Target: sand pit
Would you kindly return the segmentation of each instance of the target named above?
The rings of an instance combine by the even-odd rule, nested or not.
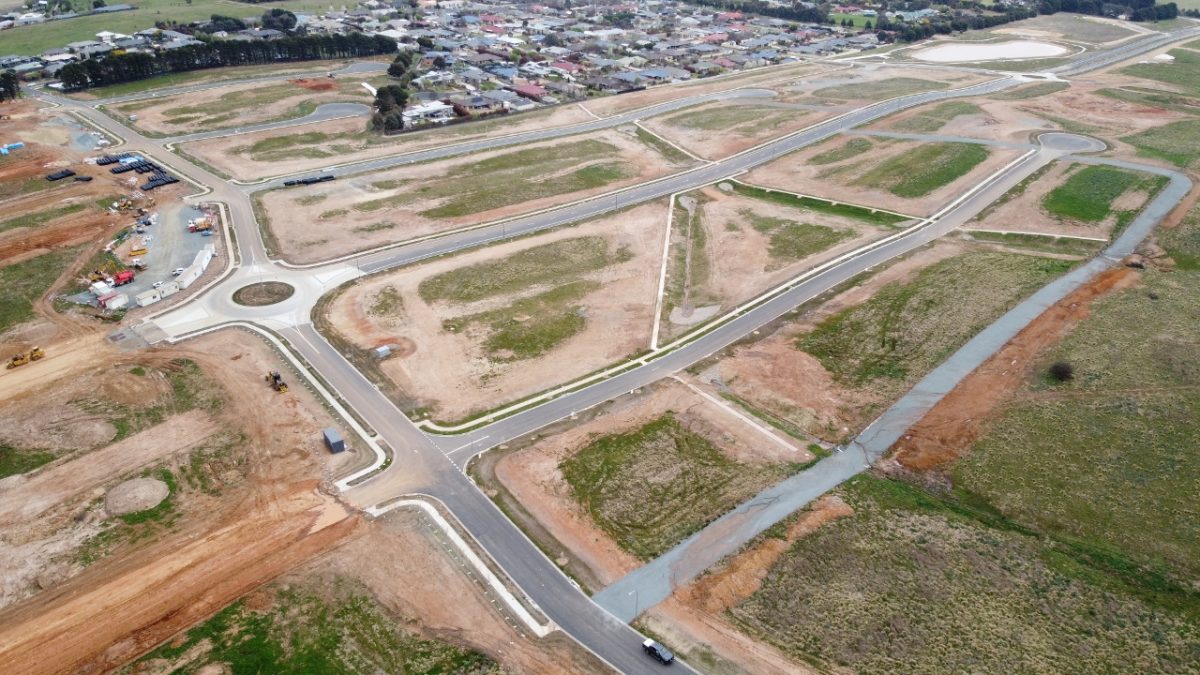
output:
[[[941,63],[972,62],[1058,57],[1070,53],[1066,47],[1050,43],[1030,40],[1015,40],[998,43],[958,43],[946,42],[913,52],[912,57],[923,61]]]
[[[333,183],[267,192],[261,199],[283,256],[295,262],[312,262],[427,235],[543,209],[666,175],[684,166],[668,159],[633,134],[612,129],[585,135],[354,176]]]
[[[110,490],[105,496],[105,511],[112,516],[120,516],[146,510],[156,506],[169,496],[170,490],[166,483],[160,480],[151,478],[137,478],[119,484]]]

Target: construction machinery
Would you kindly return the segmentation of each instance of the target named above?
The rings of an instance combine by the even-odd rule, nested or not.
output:
[[[31,351],[27,353],[23,352],[13,356],[9,361],[7,365],[7,369],[12,369],[26,364],[32,361],[41,360],[44,356],[44,351],[39,347],[35,346]]]
[[[272,371],[266,375],[266,381],[268,381],[274,390],[280,393],[285,393],[289,390],[281,375],[278,371]]]

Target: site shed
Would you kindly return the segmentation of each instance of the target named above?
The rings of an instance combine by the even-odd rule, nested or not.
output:
[[[339,432],[333,428],[326,428],[323,432],[324,441],[331,453],[339,453],[345,451],[345,443]]]

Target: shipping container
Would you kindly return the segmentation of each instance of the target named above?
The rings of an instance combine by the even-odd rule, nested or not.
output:
[[[339,432],[333,428],[326,428],[323,432],[324,441],[331,453],[339,453],[345,451],[345,443]]]

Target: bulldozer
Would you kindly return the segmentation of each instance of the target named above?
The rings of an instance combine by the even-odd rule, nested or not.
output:
[[[12,369],[26,364],[32,361],[41,360],[44,356],[44,351],[39,347],[35,346],[30,352],[26,353],[23,352],[12,356],[7,365],[7,369]]]
[[[266,375],[266,381],[268,381],[274,390],[280,393],[285,393],[289,390],[281,375],[278,371],[272,371]]]

